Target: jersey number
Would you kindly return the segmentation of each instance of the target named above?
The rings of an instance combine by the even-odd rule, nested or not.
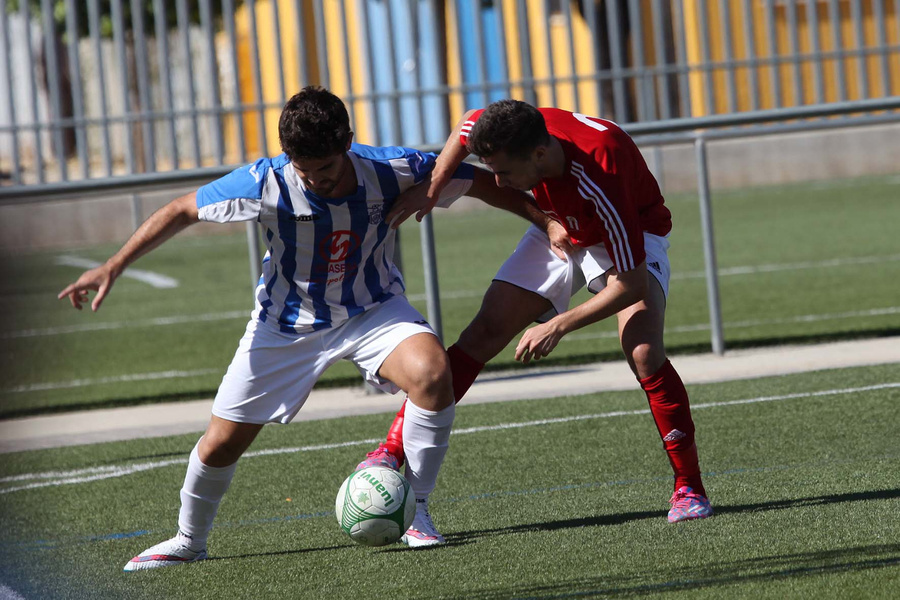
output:
[[[577,120],[594,129],[602,132],[607,130],[607,127],[595,121],[591,120],[591,118],[583,114],[579,113],[573,113],[573,115]]]

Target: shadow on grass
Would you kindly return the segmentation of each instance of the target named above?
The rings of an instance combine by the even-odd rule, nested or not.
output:
[[[449,542],[476,541],[480,538],[502,535],[599,526],[621,525],[630,522],[653,518],[665,518],[666,511],[644,511],[638,512],[622,513],[517,525],[501,528],[460,532],[446,536]],[[793,499],[777,500],[753,504],[737,505],[721,505],[713,504],[716,515],[749,513],[870,500],[886,500],[900,498],[900,489],[889,489]]]
[[[661,593],[715,588],[740,584],[767,584],[775,581],[845,572],[860,572],[900,565],[900,544],[881,544],[805,553],[766,556],[727,562],[702,563],[674,569],[657,568],[628,577],[585,577],[549,585],[499,587],[492,589],[470,591],[456,599],[496,600],[515,597],[520,599],[547,600],[555,598],[598,597],[635,597]],[[888,592],[882,587],[879,591]]]
[[[298,549],[294,550],[287,550],[255,553],[234,555],[222,556],[212,556],[205,559],[208,561],[228,561],[248,559],[283,556],[301,555],[310,553],[354,548],[352,545],[342,545],[340,546],[334,546]]]
[[[593,577],[573,579],[549,585],[513,586],[469,591],[455,599],[498,600],[503,598],[540,599],[590,597],[635,597],[674,591],[693,590],[759,582],[766,583],[778,580],[846,572],[858,572],[889,567],[900,566],[900,544],[880,544],[832,550],[757,557],[728,562],[694,563],[687,567],[672,569],[658,568],[629,577]],[[450,544],[475,543],[480,539],[491,536],[621,524],[651,518],[663,519],[664,511],[642,511],[517,525],[503,528],[462,532],[446,536]],[[891,500],[900,498],[900,489],[888,489],[780,500],[740,505],[715,505],[717,515],[738,514],[871,500]]]

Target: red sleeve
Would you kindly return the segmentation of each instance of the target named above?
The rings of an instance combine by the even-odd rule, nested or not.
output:
[[[586,200],[590,201],[601,223],[600,232],[604,244],[618,272],[626,272],[632,270],[646,260],[643,233],[635,190],[630,189],[628,176],[630,169],[628,158],[616,150],[608,149],[600,155],[595,157],[595,161],[586,161],[586,165],[575,167],[573,162],[573,171],[580,181],[579,192]]]
[[[465,147],[467,146],[467,141],[469,133],[477,120],[485,110],[483,109],[479,109],[472,114],[462,125],[459,136],[461,144]]]

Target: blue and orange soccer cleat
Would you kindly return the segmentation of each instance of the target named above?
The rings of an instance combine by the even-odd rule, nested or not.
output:
[[[708,499],[700,494],[695,493],[691,487],[683,486],[674,492],[669,502],[672,507],[668,513],[668,522],[673,523],[688,520],[706,518],[713,515],[713,510]]]
[[[385,444],[381,443],[377,449],[367,454],[366,459],[359,463],[355,470],[358,471],[362,469],[375,466],[388,468],[394,470],[399,471],[400,464],[398,458],[389,452]]]
[[[153,569],[199,561],[207,558],[207,550],[193,551],[182,543],[177,536],[149,548],[129,561],[124,567],[124,571],[132,571]]]

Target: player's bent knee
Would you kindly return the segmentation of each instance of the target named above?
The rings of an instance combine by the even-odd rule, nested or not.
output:
[[[645,343],[637,345],[631,349],[626,351],[630,358],[629,362],[633,367],[637,375],[642,378],[654,374],[662,365],[665,361],[665,353],[664,349],[653,344]]]
[[[418,406],[427,410],[440,410],[453,403],[452,378],[448,362],[438,363],[426,361],[420,361],[408,375],[409,379],[406,391],[410,399]]]

